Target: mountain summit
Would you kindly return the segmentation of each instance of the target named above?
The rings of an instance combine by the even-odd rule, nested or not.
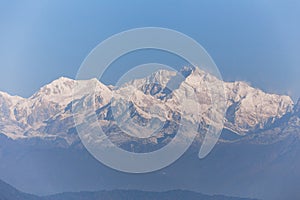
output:
[[[111,99],[113,94],[130,94],[132,103],[131,112],[135,111],[137,123],[157,117],[165,124],[165,120],[174,121],[174,119],[170,118],[168,113],[178,113],[184,115],[178,110],[180,102],[180,96],[186,96],[188,90],[193,90],[199,101],[191,100],[191,106],[199,106],[202,113],[201,112],[197,118],[193,117],[188,119],[206,126],[210,123],[208,118],[211,101],[208,91],[207,84],[216,81],[221,81],[211,75],[202,71],[197,68],[185,67],[178,73],[171,71],[161,70],[156,72],[145,78],[134,80],[116,88],[112,89],[106,86],[95,79],[82,81],[74,80],[63,77],[58,79],[43,87],[28,99],[18,97],[14,97],[4,93],[0,93],[1,108],[0,132],[13,139],[24,138],[62,138],[69,143],[75,142],[77,139],[66,134],[75,130],[72,118],[71,106],[82,105],[78,102],[83,102],[86,97],[79,94],[73,95],[73,89],[77,83],[87,87],[96,85],[95,97],[97,112],[100,121],[106,124],[113,119],[111,115]],[[227,108],[225,118],[225,128],[239,135],[245,135],[271,125],[278,119],[293,110],[293,102],[289,96],[265,93],[261,90],[252,87],[244,82],[222,82],[226,96],[225,103]],[[150,105],[155,105],[160,113],[149,113],[145,112]],[[168,132],[173,132],[170,126]],[[119,112],[125,112],[125,110],[119,110]]]
[[[147,77],[135,80],[113,87],[107,86],[95,79],[89,80],[74,80],[66,78],[60,78],[43,87],[29,98],[23,98],[0,92],[0,174],[1,178],[27,192],[45,195],[67,191],[96,191],[106,189],[133,189],[165,191],[180,188],[186,188],[209,194],[225,194],[231,196],[242,196],[263,199],[299,199],[298,188],[299,184],[300,150],[300,100],[295,105],[289,96],[267,93],[244,82],[224,82],[196,68],[186,67],[179,72],[160,70]],[[97,124],[91,124],[91,128],[100,124],[111,142],[125,150],[140,153],[154,151],[169,143],[176,134],[181,121],[199,124],[195,142],[183,156],[170,166],[159,171],[139,176],[121,173],[110,169],[100,163],[87,152],[79,139],[72,111],[80,108],[93,111],[87,114],[87,121],[92,114],[96,115]],[[214,126],[212,117],[224,117],[224,128],[218,143],[205,159],[198,159],[199,146],[209,126]],[[216,114],[212,116],[210,110],[212,102],[207,85],[216,82],[223,84],[225,95],[224,103],[226,107],[225,116]],[[145,129],[158,131],[144,131],[141,139],[136,137],[138,132]],[[182,108],[182,98],[189,103]],[[77,93],[73,94],[74,87],[79,87]],[[93,93],[86,93],[93,87]]]

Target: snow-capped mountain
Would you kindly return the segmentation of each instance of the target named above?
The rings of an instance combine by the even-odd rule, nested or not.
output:
[[[235,82],[231,83],[225,83],[227,98],[227,104],[228,108],[226,114],[226,127],[240,134],[242,133],[246,133],[249,131],[254,131],[258,129],[262,129],[272,124],[275,120],[280,118],[287,113],[291,112],[293,108],[293,102],[289,96],[270,94],[264,92],[258,89],[251,87],[247,83],[243,82]]]
[[[295,105],[289,96],[266,93],[243,82],[222,82],[211,75],[197,69],[185,67],[178,73],[162,70],[144,78],[132,81],[120,86],[108,87],[95,79],[78,81],[67,78],[61,78],[43,87],[30,98],[23,98],[0,92],[0,178],[27,192],[39,194],[46,194],[67,191],[114,189],[168,190],[179,188],[186,188],[211,194],[216,193],[239,196],[248,196],[261,199],[299,199],[298,188],[299,184],[300,150],[300,100]],[[215,82],[223,84],[225,93],[225,125],[218,144],[206,158],[201,160],[197,157],[200,145],[196,143],[177,161],[167,168],[153,173],[137,176],[117,172],[106,167],[96,160],[83,148],[77,133],[72,110],[80,108],[88,109],[93,105],[98,121],[112,142],[127,150],[138,152],[148,152],[159,148],[169,142],[175,135],[181,120],[191,123],[198,121],[199,125],[197,142],[201,141],[208,125],[213,125],[210,116],[211,100],[208,85]],[[137,132],[145,127],[150,130],[160,129],[152,134],[145,131],[142,139],[135,137]],[[189,103],[182,108],[182,99]],[[85,92],[92,88],[95,92],[91,94]],[[73,98],[74,86],[78,89]],[[134,129],[129,125],[139,125]]]
[[[71,110],[73,106],[92,106],[87,101],[88,97],[79,92],[73,95],[73,90],[76,84],[82,86],[82,91],[92,87],[96,87],[94,96],[96,113],[101,123],[115,128],[110,131],[121,132],[114,121],[123,122],[128,125],[120,128],[130,128],[129,119],[143,126],[149,121],[156,122],[151,124],[153,130],[168,123],[161,132],[149,139],[156,142],[158,138],[163,138],[176,132],[176,117],[180,116],[193,123],[200,123],[203,130],[208,125],[213,125],[209,117],[212,104],[208,84],[220,83],[224,85],[226,110],[225,119],[225,128],[242,135],[270,126],[279,118],[293,110],[293,102],[289,96],[269,94],[252,87],[244,82],[222,82],[215,77],[196,68],[184,67],[179,73],[163,70],[158,71],[145,78],[134,80],[116,88],[107,87],[95,79],[78,81],[62,77],[43,87],[28,99],[9,95],[5,93],[0,93],[1,111],[0,132],[13,139],[22,138],[62,138],[70,144],[78,140]],[[183,98],[187,99],[189,105],[183,108],[181,104]],[[223,118],[221,111],[218,117]],[[126,119],[125,111],[129,113]],[[196,114],[195,110],[196,106],[198,109]],[[130,132],[134,130],[126,129]],[[145,137],[150,136],[145,133]]]
[[[22,132],[21,124],[16,120],[14,113],[14,109],[18,103],[24,100],[23,98],[16,96],[12,96],[6,93],[2,92],[0,92],[0,126],[1,132],[5,133],[8,136],[14,138],[14,135],[17,133],[21,133],[20,137],[23,133]]]

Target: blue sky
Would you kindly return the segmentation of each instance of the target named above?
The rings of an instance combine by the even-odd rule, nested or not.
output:
[[[300,53],[300,1],[294,0],[271,1],[261,0],[241,0],[179,1],[158,0],[144,1],[44,1],[0,1],[0,90],[27,97],[31,95],[43,85],[61,76],[74,78],[79,67],[83,60],[94,47],[109,36],[128,29],[149,26],[155,26],[169,28],[182,32],[195,39],[205,48],[215,61],[224,79],[228,81],[243,80],[266,91],[292,95],[294,99],[300,97]],[[113,81],[116,73],[108,74],[103,81],[109,83]]]

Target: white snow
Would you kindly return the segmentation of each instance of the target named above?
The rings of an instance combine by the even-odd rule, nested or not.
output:
[[[140,115],[146,119],[151,119],[156,118],[162,121],[171,119],[170,112],[180,112],[184,118],[193,123],[197,123],[202,120],[209,124],[214,124],[213,119],[222,118],[220,109],[214,116],[211,112],[213,101],[213,92],[217,93],[215,85],[224,85],[225,105],[233,110],[229,117],[226,120],[225,126],[237,133],[244,134],[251,130],[262,128],[267,124],[282,116],[286,113],[291,111],[293,107],[293,102],[289,96],[265,93],[261,90],[252,87],[244,82],[223,82],[215,77],[196,68],[174,91],[169,99],[161,99],[162,91],[159,94],[152,96],[145,91],[143,85],[151,83],[158,83],[165,88],[169,80],[177,74],[173,71],[161,70],[145,78],[134,80],[118,88],[113,87],[109,87],[101,83],[97,79],[85,80],[74,80],[63,77],[56,80],[43,87],[28,99],[10,95],[0,91],[0,101],[2,105],[8,106],[9,113],[8,117],[0,115],[0,132],[14,139],[28,137],[44,137],[48,135],[42,131],[46,125],[46,121],[51,119],[57,123],[61,123],[62,130],[68,130],[72,125],[59,122],[67,119],[72,116],[72,112],[65,112],[66,107],[72,102],[73,98],[83,102],[87,96],[94,95],[96,100],[98,96],[102,100],[96,103],[96,109],[100,108],[108,104],[113,96],[116,100],[121,99],[132,102]],[[65,137],[69,137],[66,133],[58,132],[53,132],[52,135],[62,134]],[[23,134],[27,131],[31,132],[28,136]],[[84,106],[88,106],[88,102],[84,102]],[[76,86],[76,93],[73,93]],[[186,103],[182,104],[183,99]]]

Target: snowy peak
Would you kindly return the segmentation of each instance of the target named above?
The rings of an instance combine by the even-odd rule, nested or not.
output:
[[[44,135],[56,136],[61,133],[66,140],[70,137],[67,133],[71,130],[75,130],[71,111],[73,99],[77,102],[73,105],[82,105],[86,106],[91,105],[86,99],[94,99],[99,119],[109,122],[113,120],[109,108],[111,104],[112,95],[127,96],[131,98],[130,102],[136,118],[140,123],[155,118],[161,121],[165,119],[170,120],[169,113],[178,113],[191,122],[196,122],[199,118],[204,126],[212,123],[209,119],[211,104],[211,97],[209,92],[214,90],[207,85],[221,84],[224,88],[226,109],[225,122],[225,128],[229,129],[239,134],[245,134],[262,129],[293,110],[293,102],[290,97],[282,95],[269,94],[255,88],[244,82],[224,82],[212,75],[194,67],[187,66],[178,72],[164,70],[160,70],[147,77],[141,79],[133,80],[119,87],[109,87],[103,84],[96,79],[86,80],[73,80],[68,78],[62,77],[46,85],[28,99],[11,96],[0,91],[0,131],[11,137],[12,131],[19,137],[30,137]],[[189,101],[189,110],[182,113],[180,107],[181,97]],[[151,113],[147,112],[150,104],[155,112]],[[200,107],[201,113],[195,113],[195,106]],[[300,102],[294,108],[298,113],[300,109]],[[78,89],[74,95],[74,86]],[[221,113],[218,113],[218,117],[223,117]],[[92,93],[86,92],[93,89]],[[197,97],[195,101],[193,95]]]
[[[29,98],[32,99],[38,99],[55,102],[60,102],[64,101],[66,97],[71,97],[72,95],[72,89],[73,89],[75,85],[75,81],[71,79],[63,77],[57,79],[41,88],[39,91]]]
[[[162,70],[158,70],[158,71],[153,73],[149,76],[146,78],[147,82],[154,83],[160,83],[162,85],[166,85],[167,83],[171,78],[172,77],[176,75],[176,72],[174,71]]]
[[[142,91],[146,94],[153,94],[153,91],[150,90],[156,90],[159,88],[161,89],[167,86],[167,84],[170,80],[172,77],[176,76],[177,73],[174,71],[163,70],[159,70],[155,72],[144,78],[138,79],[136,79],[122,85],[121,87],[125,87],[132,86]]]
[[[252,87],[244,82],[234,82],[232,83],[225,83],[225,88],[227,96],[227,105],[228,107],[226,115],[226,125],[231,129],[235,131],[240,133],[244,133],[249,131],[253,131],[257,129],[261,129],[270,124],[287,113],[292,111],[293,107],[293,103],[292,99],[288,96],[283,95],[271,94],[266,93],[261,90]]]
[[[96,79],[86,80],[79,80],[79,81],[70,79],[68,78],[62,77],[44,86],[37,92],[28,99],[21,99],[15,104],[9,104],[10,115],[11,113],[10,119],[16,122],[21,127],[24,132],[27,132],[31,130],[35,130],[43,126],[44,122],[52,117],[57,115],[63,112],[70,103],[72,102],[73,98],[73,90],[76,85],[82,85],[86,88],[95,88],[93,95],[95,94],[99,97],[103,94],[107,95],[105,102],[106,103],[108,102],[107,98],[110,98],[108,94],[110,90]],[[74,97],[79,99],[84,96],[79,92],[78,96],[74,96]]]
[[[261,90],[252,87],[245,82],[240,81],[234,82],[224,82],[212,75],[203,71],[198,68],[186,66],[181,69],[179,73],[173,72],[169,72],[164,70],[156,72],[146,78],[135,80],[125,86],[127,87],[132,86],[144,92],[144,94],[154,96],[158,99],[165,100],[166,96],[175,104],[170,107],[177,107],[180,103],[178,98],[176,101],[174,95],[172,98],[172,92],[178,96],[185,96],[191,93],[188,91],[193,91],[198,98],[198,102],[191,100],[191,106],[199,106],[203,112],[201,116],[205,121],[209,121],[206,116],[212,103],[210,93],[213,89],[209,87],[219,84],[222,88],[224,85],[224,92],[226,97],[225,101],[226,105],[226,120],[225,127],[241,135],[261,129],[273,123],[287,113],[291,112],[293,108],[293,101],[289,96],[265,93]]]
[[[22,97],[16,96],[12,96],[4,92],[0,92],[0,117],[9,118],[13,117],[13,110],[12,108],[21,101],[24,100]]]
[[[196,71],[194,70],[198,70],[199,73],[200,69],[193,66],[185,66],[181,68],[180,71],[181,75],[185,77],[187,77],[194,72]]]
[[[12,96],[5,92],[1,92],[0,90],[0,100],[3,101],[9,102],[13,105],[17,104],[18,102],[24,99],[25,98],[23,98],[19,96]]]
[[[144,79],[138,79],[140,89],[146,94],[153,95],[162,100],[165,92],[170,88],[179,96],[184,95],[188,95],[190,90],[194,91],[197,97],[199,102],[193,102],[195,107],[197,105],[205,112],[209,110],[212,103],[210,93],[213,89],[209,87],[216,85],[223,86],[226,98],[226,120],[225,127],[239,134],[245,134],[250,131],[250,132],[262,129],[293,110],[293,101],[289,96],[266,93],[259,89],[254,88],[245,82],[240,81],[234,82],[223,82],[214,76],[201,70],[198,68],[186,66],[181,69],[179,77],[175,72],[171,74],[166,72],[162,72],[156,73]],[[152,82],[158,80],[153,78],[163,74],[166,74],[165,82],[161,81],[160,80],[158,85]],[[169,91],[170,94],[173,91]]]
[[[29,100],[36,101],[43,101],[53,103],[55,103],[62,106],[65,106],[71,102],[73,98],[74,87],[79,85],[85,90],[89,88],[95,88],[95,92],[102,92],[106,93],[111,90],[105,85],[98,81],[96,78],[88,80],[75,80],[68,78],[64,77],[62,77],[44,86],[37,92],[29,98]],[[84,92],[82,90],[82,94],[78,94],[78,98],[82,97]],[[74,97],[76,98],[76,94]]]

